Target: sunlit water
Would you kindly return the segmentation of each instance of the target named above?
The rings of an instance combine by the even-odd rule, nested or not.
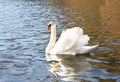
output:
[[[120,27],[120,9],[119,11],[120,1],[118,0],[93,0],[89,1],[81,0],[28,0],[0,0],[0,82],[57,82],[113,82],[120,82],[120,31],[119,33]],[[50,20],[54,20],[56,22],[58,31],[58,38],[63,28],[68,28],[76,26],[81,26],[84,30],[87,35],[88,33],[91,38],[90,44],[95,44],[99,43],[100,45],[96,51],[91,56],[90,54],[73,56],[69,55],[56,55],[60,62],[51,63],[53,62],[47,62],[45,56],[45,49],[49,40],[50,32],[46,31],[47,24]]]

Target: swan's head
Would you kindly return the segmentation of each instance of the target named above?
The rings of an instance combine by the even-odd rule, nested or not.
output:
[[[51,21],[48,23],[48,27],[47,30],[52,30],[50,29],[54,28],[55,23],[53,22],[55,21]]]

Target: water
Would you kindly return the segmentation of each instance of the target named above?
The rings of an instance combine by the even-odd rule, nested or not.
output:
[[[21,81],[28,82],[70,82],[70,81],[75,82],[120,82],[120,37],[119,39],[120,34],[119,29],[120,31],[120,25],[119,27],[120,19],[120,9],[119,11],[120,1],[118,0],[90,0],[92,1],[78,0],[73,1],[65,0],[18,0],[0,0],[0,35],[1,33],[0,40],[0,82],[23,82]],[[56,22],[58,31],[58,36],[59,36],[63,28],[68,28],[76,26],[81,26],[84,30],[91,38],[90,44],[95,44],[99,43],[100,45],[98,49],[94,53],[91,57],[89,54],[85,55],[71,56],[62,55],[58,55],[60,62],[49,64],[52,62],[47,62],[45,57],[45,53],[44,51],[46,47],[49,40],[50,32],[47,32],[46,29],[47,25],[50,20],[54,20]],[[53,71],[54,73],[50,72],[49,70]],[[56,74],[57,77],[53,76]]]

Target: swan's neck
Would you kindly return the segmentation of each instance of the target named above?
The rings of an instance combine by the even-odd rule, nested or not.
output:
[[[50,53],[50,51],[54,48],[56,41],[56,25],[52,25],[51,28],[51,35],[50,40],[46,49],[46,53]]]

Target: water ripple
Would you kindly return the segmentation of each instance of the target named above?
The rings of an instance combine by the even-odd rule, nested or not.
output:
[[[112,25],[106,25],[110,21],[118,18],[112,18],[112,15],[110,15],[111,20],[104,17],[106,17],[110,14],[112,14],[109,12],[107,16],[107,11],[108,10],[103,10],[105,12],[106,12],[102,17],[102,9],[102,8],[107,9],[107,5],[112,1],[107,2],[103,1],[99,1],[99,5],[96,1],[93,3],[88,1],[86,2],[79,0],[81,1],[75,1],[73,0],[69,1],[65,0],[64,2],[61,0],[0,0],[0,36],[0,82],[54,82],[59,81],[63,82],[67,80],[68,81],[77,81],[77,82],[81,81],[85,82],[89,81],[94,82],[104,82],[104,81],[108,82],[112,80],[114,82],[114,81],[119,82],[120,80],[120,70],[119,72],[120,64],[119,51],[120,39],[116,39],[115,37],[119,37],[119,33],[117,33],[113,35],[112,32],[111,28],[115,28],[114,27],[116,23],[115,20]],[[47,25],[50,20],[54,20],[56,23],[58,31],[57,37],[59,37],[61,33],[62,29],[68,28],[70,27],[79,26],[83,28],[87,34],[90,34],[90,36],[95,38],[91,38],[93,43],[96,41],[93,40],[97,39],[96,42],[100,42],[101,45],[98,48],[94,56],[75,56],[77,57],[69,56],[60,56],[61,58],[60,67],[57,71],[58,75],[57,79],[48,70],[52,69],[49,64],[51,63],[46,62],[45,53],[45,49],[48,43],[50,35],[50,31],[46,31]],[[111,32],[110,33],[108,29],[107,31],[107,26],[114,26],[109,28]],[[113,7],[114,5],[113,4],[111,9],[115,7]],[[111,11],[115,11],[118,9],[114,10],[114,9]],[[101,54],[97,55],[97,52]],[[101,20],[103,19],[108,19],[106,20]],[[115,15],[118,13],[114,12],[112,13],[117,13]],[[102,52],[106,54],[102,54],[102,53]],[[65,73],[65,76],[61,76],[64,75]],[[112,38],[113,36],[114,40]],[[118,30],[114,31],[115,32]],[[110,53],[105,53],[108,52]]]

